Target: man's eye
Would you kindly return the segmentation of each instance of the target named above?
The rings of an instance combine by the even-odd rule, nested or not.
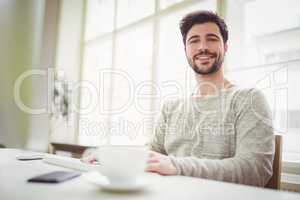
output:
[[[196,43],[200,40],[191,40],[190,43]]]
[[[208,41],[218,41],[218,39],[214,38],[208,38]]]

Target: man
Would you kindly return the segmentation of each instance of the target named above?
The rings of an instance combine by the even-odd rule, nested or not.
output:
[[[188,98],[176,99],[166,102],[163,107],[155,133],[149,145],[151,150],[149,157],[147,171],[154,172],[164,175],[183,175],[258,186],[264,187],[272,175],[272,165],[274,153],[274,138],[272,126],[271,114],[264,96],[257,89],[240,89],[224,78],[222,65],[228,48],[227,42],[228,38],[227,27],[223,20],[213,13],[208,11],[197,11],[187,15],[180,21],[180,28],[183,38],[186,56],[189,64],[194,71],[197,82],[197,92]]]

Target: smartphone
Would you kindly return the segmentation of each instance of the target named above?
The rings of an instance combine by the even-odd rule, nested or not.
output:
[[[35,160],[39,160],[43,159],[44,155],[34,154],[23,154],[25,155],[20,155],[16,157],[18,160],[23,161]]]
[[[55,171],[48,173],[44,174],[28,179],[28,182],[34,182],[51,183],[58,183],[80,176],[81,174],[80,172],[72,171]]]

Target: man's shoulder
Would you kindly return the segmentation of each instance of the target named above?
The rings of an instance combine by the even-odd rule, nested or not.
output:
[[[264,98],[264,94],[263,94],[262,90],[259,89],[254,87],[236,87],[233,92],[233,96],[236,101],[242,101],[260,98]]]
[[[177,98],[172,97],[174,98],[169,98],[164,100],[162,103],[162,111],[171,114],[176,114],[184,112],[188,109],[191,104],[190,101],[191,98],[189,97],[175,97]]]
[[[186,103],[187,99],[183,97],[178,97],[174,98],[169,98],[164,100],[163,103],[163,107],[172,108],[180,106]]]
[[[251,108],[256,110],[268,108],[269,106],[265,96],[262,90],[259,89],[254,87],[249,87],[247,88],[236,88],[233,94],[232,103],[234,104],[232,104],[235,108],[239,108],[236,110],[242,110],[250,106]]]

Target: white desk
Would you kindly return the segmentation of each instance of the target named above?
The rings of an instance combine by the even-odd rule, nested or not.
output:
[[[109,199],[115,199],[119,200],[126,199],[170,199],[175,200],[190,199],[214,200],[218,199],[239,200],[252,200],[256,199],[267,200],[300,200],[300,194],[295,193],[281,192],[273,190],[259,188],[226,183],[196,178],[177,176],[161,176],[154,174],[149,174],[149,183],[147,188],[143,191],[131,193],[116,193],[106,192],[100,189],[96,186],[86,181],[82,176],[62,183],[56,184],[27,183],[27,179],[37,175],[55,170],[61,170],[63,168],[47,164],[40,160],[32,161],[18,161],[15,157],[23,151],[11,149],[0,149],[0,200],[32,200],[36,199],[41,200],[57,200],[70,199],[74,200]]]

